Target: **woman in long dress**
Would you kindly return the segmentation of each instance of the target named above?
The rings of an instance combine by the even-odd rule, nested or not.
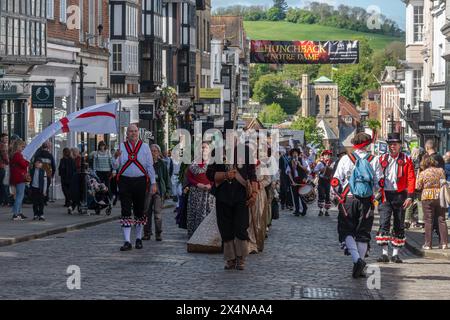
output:
[[[261,174],[260,165],[258,162],[257,167],[257,182],[253,183],[254,189],[258,191],[255,204],[250,209],[250,213],[248,233],[250,241],[249,242],[249,251],[251,254],[255,253],[262,252],[264,248],[264,243],[266,235],[266,231],[268,219],[268,203],[267,194],[265,189],[271,182],[270,176],[264,175]]]
[[[198,163],[194,162],[189,168],[187,172],[187,177],[190,185],[188,202],[187,213],[187,226],[189,239],[206,216],[212,211],[215,205],[215,197],[209,192],[211,188],[212,184],[207,178],[206,173],[208,165],[207,165],[209,158],[209,145],[206,143],[202,143],[202,162]]]

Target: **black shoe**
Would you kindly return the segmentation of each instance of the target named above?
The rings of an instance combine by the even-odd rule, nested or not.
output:
[[[300,217],[300,213],[298,212],[294,212],[293,214],[298,217],[299,215]]]
[[[141,239],[136,239],[135,248],[137,249],[141,249],[143,248],[142,241]]]
[[[162,241],[162,239],[161,234],[156,234],[155,238],[157,242],[158,241]]]
[[[320,217],[324,215],[323,211],[321,210],[320,209],[318,216]]]
[[[377,262],[383,263],[387,263],[389,262],[389,258],[388,256],[383,254],[382,256],[377,259]]]
[[[123,246],[120,249],[120,251],[127,251],[132,250],[132,246],[130,242],[125,242]]]
[[[305,210],[304,212],[301,213],[301,216],[305,216],[307,214]]]
[[[45,217],[43,215],[39,217],[39,221],[45,221]]]
[[[396,255],[391,257],[391,262],[396,263],[403,263],[403,261],[398,257],[400,256]]]
[[[357,262],[357,263],[354,264],[353,270],[352,274],[353,278],[359,278],[364,271],[365,265],[366,267],[366,262],[360,258],[359,258]]]
[[[326,217],[330,216],[328,211],[329,210],[325,211],[325,216],[328,216]]]
[[[22,214],[19,214],[19,216],[23,219],[27,219],[28,217]]]

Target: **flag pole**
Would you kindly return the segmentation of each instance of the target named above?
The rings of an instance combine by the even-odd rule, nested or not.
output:
[[[118,148],[116,149],[120,150],[120,148],[122,141],[122,133],[121,122],[122,114],[121,105],[121,101],[119,98],[118,102],[117,107],[118,105],[119,122],[118,120],[118,129],[119,141]]]

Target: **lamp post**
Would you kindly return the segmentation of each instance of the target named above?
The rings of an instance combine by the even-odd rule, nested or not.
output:
[[[86,178],[85,163],[85,155],[84,157],[85,149],[84,132],[81,132],[81,155],[80,186],[80,190],[81,194],[80,201],[80,208],[83,213],[87,211],[86,195],[85,176]],[[80,89],[80,110],[84,108],[84,69],[83,60],[81,57],[80,62],[79,71],[80,83],[79,81]]]
[[[390,133],[394,133],[394,112],[393,110],[391,111],[390,120],[391,127],[390,129]]]

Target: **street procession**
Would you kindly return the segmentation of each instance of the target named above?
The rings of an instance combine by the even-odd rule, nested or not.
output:
[[[275,315],[279,301],[354,300],[450,300],[449,236],[450,198],[450,89],[448,76],[450,51],[450,0],[409,1],[305,1],[295,5],[285,0],[265,0],[257,4],[218,0],[176,1],[145,0],[0,0],[0,266],[0,300],[172,300],[163,313],[181,316],[215,317],[219,314]]]

